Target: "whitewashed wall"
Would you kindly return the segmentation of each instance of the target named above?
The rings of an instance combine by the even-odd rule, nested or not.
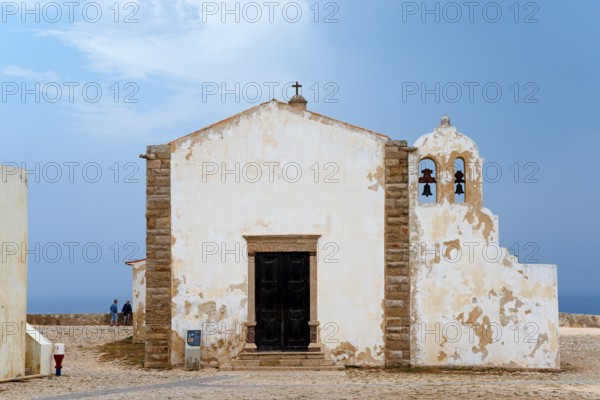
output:
[[[225,363],[240,350],[242,343],[241,328],[247,317],[248,269],[244,235],[321,235],[318,245],[318,318],[327,351],[336,360],[352,364],[383,364],[383,350],[384,216],[383,165],[385,138],[282,103],[270,102],[202,132],[173,142],[171,166],[173,283],[172,325],[173,333],[172,365],[181,364],[183,359],[185,330],[203,328],[208,345],[202,348],[204,361]],[[222,175],[224,169],[234,170],[238,164],[241,173]],[[269,162],[278,163],[270,180]],[[294,183],[297,169],[303,175]],[[256,165],[260,167],[262,175],[258,180]]]
[[[133,296],[131,300],[133,316],[132,320],[133,334],[133,341],[143,342],[145,338],[146,291],[146,259],[126,262],[126,264],[132,268],[132,292]]]
[[[9,166],[0,166],[0,277],[0,322],[1,326],[0,355],[0,379],[22,376],[25,372],[26,338],[27,275],[27,265],[25,251],[28,239],[27,228],[27,188],[26,173]]]
[[[26,343],[25,368],[31,369],[31,375],[51,375],[53,370],[53,353],[54,347],[52,343],[48,340],[37,330],[32,326],[26,323],[26,335],[25,339]]]
[[[555,369],[559,367],[557,275],[556,265],[521,264],[504,249],[499,248],[499,231],[498,218],[482,205],[482,166],[483,162],[473,141],[450,127],[439,127],[432,133],[423,136],[414,143],[417,150],[409,154],[412,171],[409,179],[411,235],[411,287],[412,291],[411,308],[412,342],[411,363],[421,366],[466,366]],[[419,204],[418,162],[426,156],[436,160],[438,172],[438,204]],[[467,202],[463,204],[453,204],[453,163],[458,155],[466,160]]]

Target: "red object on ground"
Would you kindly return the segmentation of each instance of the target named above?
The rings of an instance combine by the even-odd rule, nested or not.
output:
[[[56,376],[61,376],[62,362],[64,358],[64,354],[55,354],[54,357],[56,365],[55,364],[56,372]]]

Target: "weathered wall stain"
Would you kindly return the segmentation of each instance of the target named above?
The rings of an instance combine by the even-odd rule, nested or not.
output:
[[[483,310],[479,307],[475,307],[469,314],[467,321],[464,323],[471,325],[475,323],[483,313]]]
[[[452,255],[453,249],[455,253],[461,252],[460,239],[454,239],[456,240],[447,241],[443,242],[445,249],[444,256],[448,259],[455,259],[453,258],[457,257]]]
[[[447,355],[444,351],[440,351],[438,357],[438,361],[442,362],[446,360],[447,359]]]
[[[218,321],[217,312],[216,301],[206,301],[208,302],[201,303],[197,306],[198,310],[198,316],[210,322]]]
[[[532,358],[538,350],[542,347],[542,345],[549,343],[549,339],[548,334],[543,333],[545,334],[540,334],[535,344],[535,346],[531,352],[530,355]]]
[[[357,348],[348,342],[342,342],[336,347],[330,351],[335,361],[343,361],[351,359],[355,357],[357,352]]]
[[[488,351],[487,347],[492,341],[494,337],[493,335],[492,328],[489,317],[488,316],[484,316],[481,324],[473,324],[473,333],[477,336],[478,340],[478,347],[474,346],[471,350],[475,353],[482,353],[482,359],[484,362],[488,355]]]
[[[367,177],[369,181],[376,181],[373,184],[368,186],[368,189],[376,191],[378,191],[380,187],[382,189],[385,182],[385,170],[382,166],[378,166],[375,172],[376,173],[369,172],[368,176]]]
[[[228,286],[227,292],[232,292],[236,290],[238,290],[244,294],[247,295],[248,289],[247,277],[245,277],[244,282],[239,284],[232,284]]]

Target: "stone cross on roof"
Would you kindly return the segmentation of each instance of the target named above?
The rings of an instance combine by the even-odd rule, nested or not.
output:
[[[296,95],[299,95],[299,88],[300,88],[303,86],[299,84],[297,80],[294,86],[293,84],[292,87],[296,89]]]
[[[296,94],[289,100],[288,104],[302,109],[306,109],[307,102],[305,98],[301,95],[299,93],[299,89],[303,86],[296,81],[295,85],[291,86],[296,89]]]

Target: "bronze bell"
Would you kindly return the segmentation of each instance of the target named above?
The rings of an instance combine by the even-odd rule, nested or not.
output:
[[[455,183],[464,183],[464,173],[460,171],[457,171],[455,174]]]
[[[458,183],[456,186],[455,194],[460,195],[464,194],[464,191],[461,183]]]
[[[432,196],[433,195],[431,189],[430,185],[427,182],[424,186],[424,189],[422,195],[426,197]]]

